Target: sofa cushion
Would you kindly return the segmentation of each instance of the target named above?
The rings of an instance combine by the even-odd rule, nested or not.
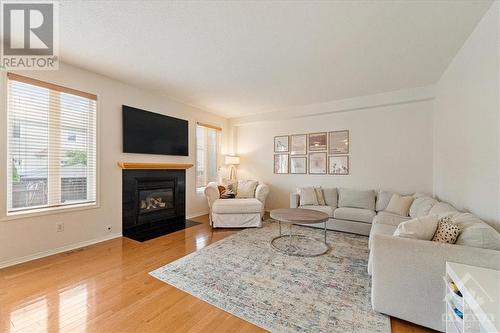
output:
[[[344,207],[340,207],[335,209],[333,214],[334,218],[338,219],[354,221],[362,222],[371,223],[376,214],[373,210],[357,208]]]
[[[428,241],[432,239],[436,231],[438,223],[438,218],[432,215],[428,215],[422,217],[416,218],[400,223],[394,233],[394,236],[406,238],[418,239],[423,240],[428,240]]]
[[[323,193],[325,201],[327,206],[330,206],[334,208],[334,209],[337,208],[337,189],[335,188],[323,188]]]
[[[374,209],[378,212],[385,210],[394,193],[395,192],[390,191],[380,190],[377,192],[376,201],[376,209]]]
[[[409,213],[410,217],[414,218],[429,215],[429,213],[432,207],[438,202],[434,199],[428,196],[419,196],[421,197],[416,197],[411,206],[410,209]]]
[[[375,192],[372,190],[359,190],[343,188],[338,188],[338,207],[348,207],[366,209],[373,211],[375,210]]]
[[[314,188],[317,200],[319,205],[321,206],[325,206],[326,204],[324,196],[323,189],[320,187],[316,187]]]
[[[254,198],[248,198],[244,199],[218,199],[213,203],[212,208],[213,213],[224,214],[228,214],[243,213],[241,214],[250,213],[259,213],[262,211],[263,207],[262,203],[258,200]]]
[[[372,223],[375,224],[385,224],[398,227],[397,226],[401,223],[409,220],[409,218],[405,217],[395,214],[383,211],[384,212],[379,212],[374,218]]]
[[[460,227],[461,231],[455,244],[466,246],[476,247],[496,250],[500,250],[500,234],[492,227],[471,213],[454,213],[449,215],[452,222]]]
[[[300,205],[318,205],[318,202],[315,189],[312,187],[303,187],[305,188],[300,188],[299,187],[298,192],[300,196]]]
[[[333,208],[330,206],[309,205],[305,205],[303,206],[299,206],[299,208],[308,209],[314,210],[326,213],[329,217],[333,217],[334,208]]]
[[[382,224],[374,224],[373,226],[372,224],[371,233],[370,231],[368,246],[370,250],[373,236],[376,235],[385,235],[392,236],[394,233],[397,227],[392,225]]]
[[[442,214],[446,213],[458,212],[458,210],[451,205],[445,202],[437,202],[430,210],[428,214],[430,215],[439,216],[444,215]]]
[[[237,189],[238,188],[236,197],[239,198],[254,198],[255,196],[255,192],[256,188],[258,185],[258,181],[250,180],[239,180]]]
[[[414,198],[413,196],[402,196],[398,194],[393,194],[390,201],[385,210],[385,211],[403,216],[408,216],[409,210]]]

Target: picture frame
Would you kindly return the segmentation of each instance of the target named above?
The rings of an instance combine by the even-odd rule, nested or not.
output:
[[[289,136],[287,135],[283,135],[285,136],[275,136],[274,139],[274,151],[275,153],[288,152],[289,150]]]
[[[349,175],[350,170],[349,161],[349,156],[347,155],[343,155],[339,156],[337,155],[335,156],[329,156],[328,159],[329,170],[329,174],[334,175]]]
[[[309,174],[327,174],[327,153],[325,152],[312,152],[314,153],[309,153]]]
[[[305,134],[297,134],[289,136],[291,137],[290,142],[291,140],[290,147],[290,154],[293,155],[303,155],[307,154],[307,135]]]
[[[289,172],[289,154],[275,154],[274,157],[274,174],[288,174]]]
[[[309,151],[326,151],[327,149],[327,132],[320,132],[316,133],[309,133],[308,136],[308,147]]]
[[[290,174],[307,174],[307,156],[291,156],[290,159]]]
[[[341,130],[335,131],[328,132],[328,155],[340,155],[349,154],[349,144],[350,146],[349,130]]]

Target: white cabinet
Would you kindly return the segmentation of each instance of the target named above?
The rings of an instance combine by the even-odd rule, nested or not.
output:
[[[500,333],[500,271],[462,264],[447,262],[445,279],[446,297],[445,301],[446,307],[446,333]]]

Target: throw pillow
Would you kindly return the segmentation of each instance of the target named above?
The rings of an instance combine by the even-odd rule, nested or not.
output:
[[[318,202],[315,189],[312,187],[308,187],[304,188],[300,188],[299,190],[300,198],[300,206],[307,205],[318,205]]]
[[[325,206],[326,204],[322,188],[320,187],[315,187],[315,192],[317,199],[319,205],[321,206]]]
[[[359,190],[344,188],[338,188],[338,207],[346,207],[367,209],[371,210],[375,210],[375,192],[372,190]]]
[[[391,199],[394,192],[382,190],[379,190],[376,197],[376,211],[379,212],[385,210],[387,206]]]
[[[470,213],[453,213],[448,215],[454,224],[460,227],[460,233],[455,244],[474,247],[496,250],[500,250],[500,234],[494,228],[487,224],[476,216]]]
[[[385,211],[400,215],[401,216],[408,216],[409,210],[414,198],[413,196],[407,196],[403,197],[398,194],[393,194],[390,201],[385,210]]]
[[[409,211],[409,215],[413,218],[418,217],[429,215],[429,213],[431,209],[437,202],[436,200],[430,197],[426,196],[415,197],[415,195],[414,194],[415,199],[412,204]]]
[[[226,188],[224,186],[218,185],[219,194],[219,198],[226,190]]]
[[[238,188],[238,181],[230,179],[225,178],[222,180],[222,184],[225,188],[225,194],[232,195],[236,195]]]
[[[396,230],[393,235],[398,237],[411,238],[413,239],[428,240],[428,241],[432,239],[436,231],[438,224],[438,218],[428,215],[403,222],[399,224]]]
[[[236,198],[254,198],[255,196],[255,192],[257,185],[258,187],[258,182],[253,180],[239,180],[238,183],[238,190],[236,196]]]
[[[450,217],[444,217],[439,220],[438,226],[436,231],[432,239],[432,241],[444,243],[454,244],[456,241],[460,233],[460,227],[452,223]]]
[[[329,206],[335,209],[336,207],[337,209],[337,189],[335,188],[322,188],[323,192],[323,196],[325,200],[325,205]]]

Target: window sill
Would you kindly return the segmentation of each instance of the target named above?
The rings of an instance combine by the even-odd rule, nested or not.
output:
[[[47,215],[51,215],[72,212],[99,208],[101,206],[96,202],[92,203],[87,203],[77,204],[65,207],[56,207],[42,208],[30,210],[15,212],[8,213],[0,218],[0,222],[29,218]]]

